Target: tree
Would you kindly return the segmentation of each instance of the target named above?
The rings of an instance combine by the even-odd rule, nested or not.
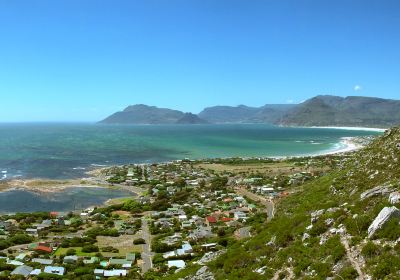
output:
[[[71,248],[72,249],[68,249],[66,253],[67,256],[74,255],[76,254],[76,250]]]

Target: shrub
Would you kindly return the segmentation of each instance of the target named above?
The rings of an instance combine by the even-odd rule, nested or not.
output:
[[[97,246],[93,245],[86,245],[82,247],[82,252],[86,253],[99,252],[99,248]]]
[[[337,279],[346,280],[350,280],[357,279],[358,275],[359,276],[357,272],[353,267],[349,266],[343,268],[342,269],[339,274],[340,277],[335,278]]]
[[[364,257],[369,258],[371,258],[380,254],[381,248],[373,243],[374,242],[369,241],[369,242],[365,244],[361,251],[361,253]]]
[[[142,238],[137,238],[139,239],[135,239],[133,242],[133,244],[137,245],[140,244],[144,244],[147,242]]]
[[[66,252],[67,257],[68,256],[77,254],[76,253],[76,250],[71,248],[72,249],[68,249]]]

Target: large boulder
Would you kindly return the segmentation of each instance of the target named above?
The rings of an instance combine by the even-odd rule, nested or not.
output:
[[[400,218],[400,210],[394,206],[392,207],[384,207],[369,227],[368,230],[368,237],[370,238],[380,229],[391,219],[394,218]]]

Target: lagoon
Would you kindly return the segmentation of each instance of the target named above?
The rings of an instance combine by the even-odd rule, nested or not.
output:
[[[27,190],[9,190],[11,191],[0,192],[0,213],[33,212],[42,211],[46,212],[53,211],[58,211],[62,212],[85,209],[91,206],[97,206],[101,205],[109,199],[123,197],[135,196],[130,192],[122,190],[94,187],[72,187],[56,192],[43,193],[31,192]]]

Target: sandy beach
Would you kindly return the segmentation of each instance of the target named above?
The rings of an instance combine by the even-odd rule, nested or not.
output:
[[[326,129],[335,129],[344,130],[361,131],[369,131],[378,132],[382,132],[382,133],[386,131],[388,129],[382,128],[377,128],[359,127],[347,127],[329,126],[313,126],[311,127],[303,127],[305,128],[309,128]]]

